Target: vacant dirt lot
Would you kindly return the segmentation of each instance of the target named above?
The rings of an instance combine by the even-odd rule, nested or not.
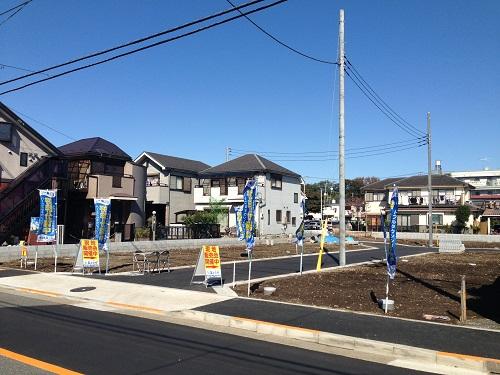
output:
[[[272,246],[260,245],[255,246],[253,255],[255,259],[296,255],[296,250],[295,245],[290,243],[284,244],[276,244]],[[197,261],[200,249],[181,249],[170,251],[170,259],[171,267],[194,265]],[[115,272],[132,271],[132,253],[110,253],[109,272]],[[220,248],[221,262],[246,259],[246,254],[242,254],[245,248],[244,243],[240,246],[236,247],[224,247]],[[71,272],[75,261],[74,257],[58,257],[57,272]],[[37,268],[38,271],[47,272],[54,272],[54,258],[38,259]],[[304,254],[319,252],[319,244],[305,243],[304,248]],[[15,261],[13,262],[0,263],[1,266],[19,268],[21,262]],[[104,273],[105,267],[105,256],[101,253],[101,269]],[[338,245],[329,245],[324,247],[330,251],[338,250]],[[347,248],[359,248],[359,245],[348,245]],[[28,269],[34,269],[33,264],[28,264]]]
[[[397,275],[390,285],[390,293],[389,298],[395,300],[395,309],[387,314],[394,316],[424,320],[424,314],[443,316],[450,320],[437,319],[439,321],[458,324],[460,315],[460,287],[461,275],[466,275],[468,317],[467,324],[500,329],[500,251],[475,251],[458,254],[433,254],[399,260]],[[385,263],[366,266],[360,266],[316,274],[312,274],[262,282],[253,294],[255,298],[271,299],[295,303],[383,314],[377,303],[378,299],[385,298],[386,272]],[[263,296],[263,286],[274,286],[278,290],[271,296]],[[241,295],[246,296],[246,286],[239,286],[236,291]]]

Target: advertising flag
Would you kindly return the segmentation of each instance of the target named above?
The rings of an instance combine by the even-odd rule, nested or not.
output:
[[[303,196],[302,195],[301,205],[302,219],[301,223],[296,231],[295,235],[297,240],[297,244],[300,246],[303,246],[304,234],[304,228],[305,208],[305,201]]]
[[[94,237],[98,242],[99,248],[104,250],[108,250],[107,245],[110,224],[111,214],[111,199],[96,198],[94,199],[95,213],[95,232]]]
[[[390,201],[390,228],[389,232],[390,238],[390,246],[389,251],[387,255],[387,268],[388,274],[391,279],[394,279],[396,271],[397,257],[396,253],[397,239],[397,224],[398,202],[398,190],[395,186]]]
[[[38,232],[37,239],[38,242],[52,242],[56,240],[57,222],[57,190],[39,190],[40,198],[40,211]]]
[[[251,251],[253,249],[255,242],[255,234],[256,222],[255,218],[256,200],[256,187],[257,185],[255,180],[249,180],[246,184],[243,193],[244,202],[242,210],[242,224],[244,236],[245,242],[246,240],[247,251]]]

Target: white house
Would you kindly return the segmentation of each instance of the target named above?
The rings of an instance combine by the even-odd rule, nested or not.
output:
[[[237,158],[200,172],[198,185],[194,188],[194,202],[196,210],[203,210],[208,208],[211,200],[221,200],[228,211],[227,216],[221,221],[222,227],[236,227],[235,207],[243,205],[243,189],[248,179],[257,179],[257,227],[260,235],[294,234],[302,219],[302,214],[300,204],[301,191],[303,182],[300,175],[256,154],[247,154]]]
[[[367,224],[367,229],[371,231],[380,231],[380,213],[388,213],[389,207],[388,201],[395,185],[399,191],[398,231],[426,232],[428,227],[428,203],[429,197],[427,184],[428,176],[412,176],[403,179],[389,178],[365,186],[361,189],[365,195],[365,208]],[[475,218],[480,213],[480,209],[470,203],[470,191],[473,187],[464,182],[446,175],[432,175],[432,198],[433,209],[432,222],[438,229],[451,224],[455,221],[455,210],[460,205],[468,204],[472,212],[466,225],[471,226]]]

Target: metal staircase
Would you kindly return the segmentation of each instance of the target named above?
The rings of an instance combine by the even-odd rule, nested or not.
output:
[[[61,187],[61,181],[66,180],[67,168],[67,161],[56,157],[44,158],[20,175],[4,190],[0,192],[0,244],[4,243],[4,241],[11,242],[11,239],[17,237],[22,240],[28,234],[31,216],[38,216],[39,208],[39,194],[38,189],[53,189]]]

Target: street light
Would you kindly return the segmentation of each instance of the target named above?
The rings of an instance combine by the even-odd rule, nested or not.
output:
[[[153,241],[155,241],[156,235],[156,211],[152,211],[152,237]]]

